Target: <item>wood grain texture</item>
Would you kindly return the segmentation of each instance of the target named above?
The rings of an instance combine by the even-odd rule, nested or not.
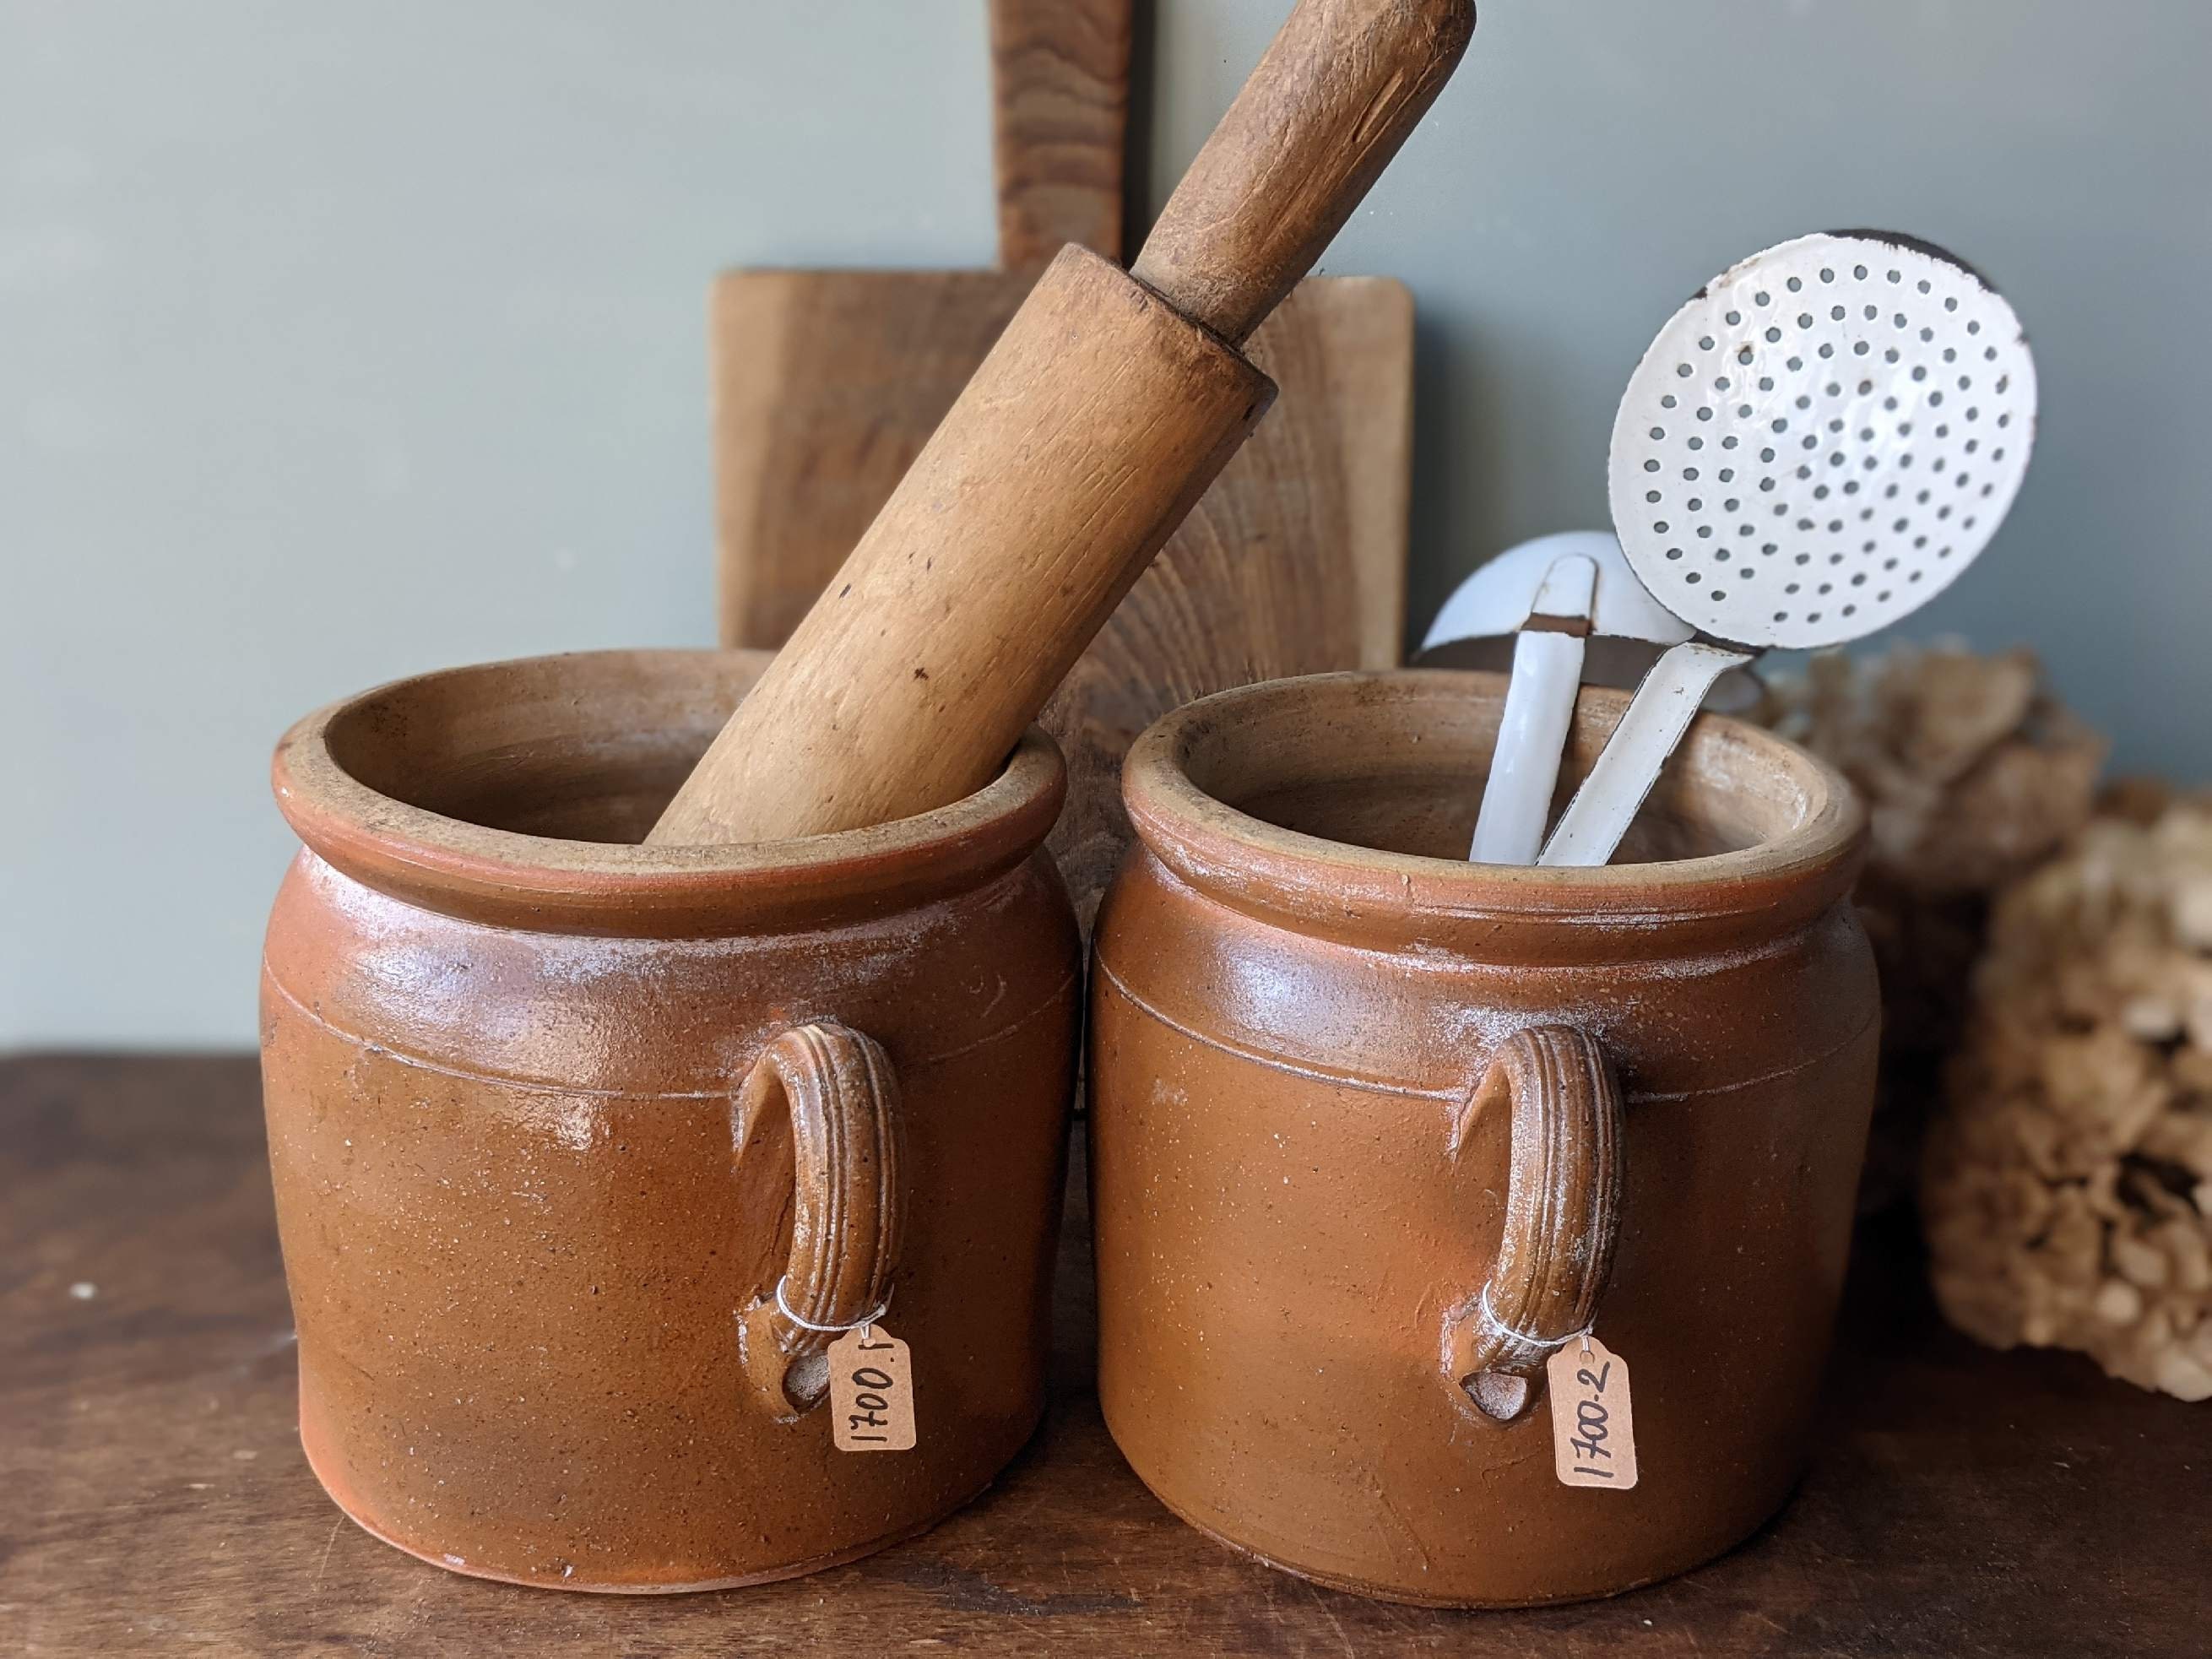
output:
[[[942,807],[980,786],[1249,432],[1274,390],[1253,388],[1241,419],[1234,418],[1238,345],[1296,285],[1442,88],[1474,27],[1471,0],[1300,0],[1153,232],[1161,252],[1138,279],[1073,243],[1056,257],[853,553],[647,838],[665,845],[767,840],[834,832]]]
[[[1431,1613],[1317,1589],[1227,1552],[1171,1518],[1132,1476],[1107,1438],[1091,1391],[1088,1228],[1073,1215],[1060,1284],[1054,1404],[1037,1439],[989,1495],[924,1537],[846,1569],[750,1590],[636,1601],[527,1590],[464,1578],[414,1562],[348,1524],[313,1483],[296,1443],[295,1363],[251,1058],[0,1060],[0,1650],[63,1656],[341,1653],[500,1658],[578,1651],[646,1659],[919,1647],[1030,1655],[1438,1653],[1610,1659],[1622,1652],[1869,1659],[1974,1652],[2146,1659],[2202,1654],[2203,1518],[2212,1510],[2212,1431],[2202,1409],[2106,1380],[2076,1355],[1985,1352],[1938,1324],[1899,1235],[1863,1239],[1811,1472],[1784,1515],[1739,1550],[1691,1575],[1607,1602],[1515,1614]]]
[[[1129,838],[1117,791],[1120,758],[1138,731],[1183,701],[1253,680],[1348,667],[1389,667],[1399,660],[1404,604],[1413,402],[1413,304],[1394,278],[1310,279],[1253,336],[1246,355],[1279,386],[1277,403],[1146,572],[1048,705],[1042,720],[1069,755],[1071,802],[1051,842],[1085,920]],[[722,555],[721,638],[727,644],[780,647],[889,496],[1023,297],[1027,279],[1000,273],[753,272],[726,274],[714,291],[714,368]]]
[[[711,291],[709,337],[720,570],[720,641],[774,648],[788,637],[907,472],[1034,284],[1034,272],[743,270],[721,274]]]
[[[1071,244],[1053,261],[845,562],[682,787],[647,839],[660,845],[763,842],[875,825],[951,804],[984,785],[1149,562],[1273,401],[1274,386],[1243,357],[1176,313],[1109,261]]]
[[[1133,0],[990,0],[994,155],[1000,264],[1006,270],[1036,271],[1071,241],[1117,261],[1121,258],[1125,136],[1128,106]]]
[[[1234,343],[1241,343],[1304,276],[1440,93],[1463,54],[1476,24],[1473,0],[1300,0],[1172,193],[1131,269],[1182,313]]]
[[[1030,289],[1034,263],[1066,239],[1113,257],[1120,251],[1120,184],[1127,106],[1131,0],[993,0],[994,136],[1003,270],[984,272],[733,270],[714,284],[710,322],[720,562],[720,637],[725,644],[781,647],[872,523]],[[1410,295],[1389,278],[1310,281],[1250,341],[1248,355],[1282,387],[1278,405],[1155,562],[1041,716],[1069,754],[1071,805],[1052,842],[1085,923],[1130,836],[1116,789],[1120,757],[1136,732],[1182,700],[1256,678],[1399,662],[1402,636],[1411,449],[1413,319]]]
[[[1395,665],[1403,602],[1412,410],[1413,307],[1409,292],[1391,278],[1340,278],[1304,283],[1251,341],[1247,354],[1280,388],[1275,407],[1132,590],[1044,710],[1041,721],[1060,743],[1069,764],[1069,802],[1049,841],[1085,927],[1133,836],[1120,795],[1121,760],[1137,735],[1159,716],[1197,697],[1237,685],[1346,665]]]

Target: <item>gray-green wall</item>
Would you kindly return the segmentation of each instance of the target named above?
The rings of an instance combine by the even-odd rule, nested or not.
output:
[[[982,0],[0,0],[0,1045],[250,1042],[258,931],[290,842],[264,792],[267,750],[297,714],[371,682],[452,661],[617,643],[701,643],[713,631],[702,295],[723,264],[982,264],[991,246]],[[1619,387],[1658,322],[1703,278],[1744,252],[1811,228],[1894,226],[1949,244],[2008,291],[2036,341],[2045,409],[2034,472],[1991,552],[1914,629],[2041,648],[2067,696],[2118,733],[2124,764],[2212,775],[2206,522],[2212,514],[2212,331],[2202,289],[2212,265],[2212,5],[2184,0],[1488,0],[1468,64],[1324,264],[1328,270],[1395,272],[1417,293],[1422,349],[1413,625],[1484,555],[1529,533],[1603,522],[1602,453]],[[1285,9],[1285,0],[1158,0],[1149,149],[1152,200],[1164,195]]]

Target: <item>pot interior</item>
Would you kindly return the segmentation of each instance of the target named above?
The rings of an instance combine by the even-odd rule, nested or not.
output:
[[[479,665],[402,681],[353,701],[331,719],[325,736],[331,757],[353,779],[385,796],[462,823],[535,836],[602,843],[640,843],[768,660],[767,653],[690,652],[590,653]]]
[[[1278,828],[1360,848],[1464,862],[1492,762],[1504,684],[1497,675],[1410,672],[1376,680],[1329,676],[1241,693],[1235,715],[1194,731],[1181,758],[1190,783],[1223,804]],[[1745,851],[1808,825],[1826,793],[1816,764],[1777,738],[1727,720],[1705,718],[1671,759],[1613,863],[1657,863]],[[1552,806],[1554,819],[1596,758],[1626,702],[1620,692],[1586,690],[1580,701]]]

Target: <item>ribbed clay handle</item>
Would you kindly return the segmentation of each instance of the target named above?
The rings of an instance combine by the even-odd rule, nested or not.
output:
[[[1131,270],[1188,317],[1233,343],[1241,343],[1305,275],[1439,93],[1466,47],[1476,23],[1474,0],[1301,0],[1173,193]]]
[[[1510,1105],[1510,1149],[1505,1220],[1501,1244],[1486,1283],[1446,1316],[1445,1348],[1448,1378],[1492,1417],[1509,1421],[1525,1410],[1536,1394],[1532,1382],[1563,1340],[1590,1327],[1612,1269],[1619,1231],[1624,1164],[1621,1095],[1613,1067],[1595,1042],[1573,1028],[1553,1025],[1521,1030],[1499,1048],[1455,1123],[1449,1150],[1455,1158],[1480,1115]]]
[[[900,1244],[902,1213],[898,1089],[891,1062],[876,1041],[839,1024],[823,1022],[788,1029],[768,1045],[739,1087],[736,1107],[735,1156],[741,1160],[780,1100],[786,1104],[793,1134],[795,1181],[792,1249],[782,1279],[784,1302],[804,1325],[786,1316],[770,1285],[739,1317],[744,1369],[762,1406],[777,1418],[793,1419],[819,1402],[827,1387],[826,1351],[836,1334],[805,1328],[853,1325],[879,1308],[888,1294]]]

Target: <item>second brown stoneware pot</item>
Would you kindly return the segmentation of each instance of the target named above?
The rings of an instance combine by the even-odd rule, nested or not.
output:
[[[1050,1282],[1079,1012],[1077,931],[1063,886],[1041,848],[1065,789],[1058,750],[1032,731],[996,781],[954,806],[871,830],[754,847],[648,848],[635,845],[766,659],[762,654],[638,652],[532,659],[426,675],[342,702],[293,728],[275,759],[277,799],[305,844],[274,906],[262,980],[264,1078],[278,1220],[299,1338],[301,1436],[311,1463],[338,1504],[374,1534],[455,1571],[526,1583],[635,1593],[748,1583],[848,1561],[927,1527],[983,1488],[1030,1436],[1042,1410]],[[906,1452],[838,1452],[823,1401],[829,1334],[888,1302],[884,1327],[910,1345],[919,1444]]]
[[[1869,948],[1846,902],[1863,843],[1863,813],[1839,776],[1778,738],[1724,719],[1700,720],[1621,855],[1638,861],[1594,870],[1511,869],[1464,862],[1503,696],[1495,675],[1410,672],[1284,680],[1200,700],[1152,726],[1128,757],[1124,793],[1141,842],[1106,898],[1095,937],[1090,1082],[1103,1404],[1112,1434],[1142,1479],[1180,1516],[1243,1551],[1318,1581],[1375,1595],[1441,1605],[1512,1605],[1602,1595],[1687,1569],[1741,1540],[1781,1504],[1800,1470],[1843,1276],[1872,1088],[1878,1006]],[[1570,1488],[1555,1474],[1545,1362],[1573,1332],[1589,1328],[1630,1365],[1639,1479],[1630,1490]],[[1617,693],[1583,693],[1566,772],[1585,769],[1624,703]]]

